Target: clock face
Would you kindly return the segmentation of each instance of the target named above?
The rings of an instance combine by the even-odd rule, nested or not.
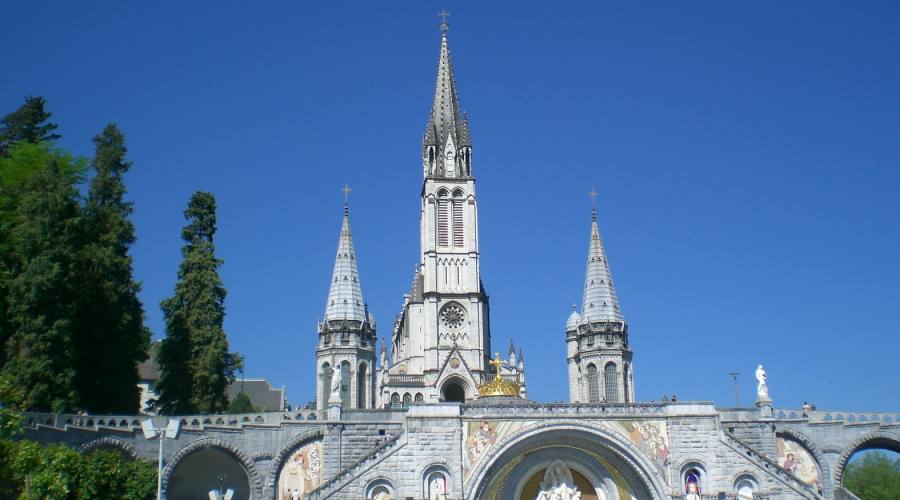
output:
[[[446,307],[444,307],[440,314],[441,320],[444,326],[449,329],[458,329],[464,325],[465,321],[465,312],[461,306],[453,304]]]

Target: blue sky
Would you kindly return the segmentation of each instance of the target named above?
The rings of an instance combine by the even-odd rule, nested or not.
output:
[[[494,350],[504,350],[510,336],[524,348],[532,398],[546,402],[566,399],[564,324],[573,303],[580,303],[589,233],[591,187],[596,187],[598,216],[623,311],[630,325],[638,400],[668,395],[734,405],[730,371],[740,371],[740,394],[745,405],[755,392],[754,367],[765,364],[776,407],[798,407],[806,399],[825,409],[900,411],[896,395],[900,329],[900,134],[900,6],[892,2],[565,2],[404,2],[7,2],[0,7],[0,48],[4,59],[0,90],[0,111],[13,111],[27,95],[44,95],[63,136],[60,144],[80,155],[92,154],[90,138],[112,120],[125,131],[134,167],[127,179],[139,239],[132,252],[150,327],[158,338],[164,333],[158,302],[172,293],[178,263],[183,210],[193,190],[212,191],[219,202],[218,250],[228,291],[226,327],[232,348],[246,355],[248,377],[263,377],[286,387],[292,404],[314,398],[315,321],[322,315],[340,224],[344,182],[351,185],[352,222],[365,298],[387,337],[417,263],[421,139],[432,97],[439,42],[436,13],[444,4],[451,12],[450,44],[463,107],[470,117],[479,198],[482,272],[491,300]]]

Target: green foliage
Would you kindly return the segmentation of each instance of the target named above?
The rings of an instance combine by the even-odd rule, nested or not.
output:
[[[864,500],[895,500],[900,498],[900,458],[891,459],[888,455],[879,451],[865,452],[864,456],[847,464],[843,474],[843,486],[851,491]]]
[[[9,302],[10,283],[15,273],[21,270],[21,260],[14,247],[13,236],[14,228],[24,219],[20,209],[22,200],[32,187],[41,188],[40,184],[34,182],[34,177],[45,170],[49,165],[54,164],[62,169],[62,175],[78,179],[85,169],[85,161],[74,159],[64,151],[44,143],[35,144],[26,142],[20,142],[9,147],[4,155],[0,155],[0,368],[6,362],[5,347],[13,328],[10,323]]]
[[[29,172],[14,178],[20,182],[3,191],[12,193],[15,203],[12,226],[9,232],[11,246],[6,259],[8,266],[6,326],[10,335],[6,342],[4,374],[12,385],[20,389],[19,398],[7,401],[18,408],[48,411],[63,411],[70,408],[75,398],[73,351],[73,317],[81,285],[77,270],[81,211],[77,188],[84,171],[84,163],[59,150],[44,145],[32,146],[22,145],[22,155],[3,160],[3,166],[13,163],[12,171]],[[16,158],[24,159],[30,166],[17,163]]]
[[[215,255],[214,237],[216,230],[216,203],[212,193],[196,192],[192,197],[184,214],[187,222],[182,232],[182,238],[185,243],[182,249],[183,260],[179,268],[174,296],[161,302],[166,322],[166,337],[162,343],[159,356],[161,376],[156,386],[160,394],[157,404],[159,410],[167,414],[200,412],[214,413],[226,410],[228,403],[225,387],[234,379],[234,369],[239,358],[228,352],[228,342],[223,328],[225,289],[217,270],[222,263]]]
[[[37,143],[47,141],[52,141],[60,137],[55,131],[58,125],[47,122],[52,114],[44,110],[45,102],[43,97],[34,97],[30,96],[25,98],[25,103],[15,111],[4,116],[0,122],[0,155],[5,155],[9,147],[13,144],[19,142]]]
[[[239,392],[230,403],[228,409],[228,413],[252,413],[256,411],[254,408],[250,399],[244,392]]]
[[[129,218],[133,210],[132,204],[123,200],[126,190],[122,176],[130,169],[131,162],[125,160],[126,150],[123,134],[111,123],[94,140],[96,152],[93,164],[95,174],[91,180],[85,205],[82,229],[84,247],[80,250],[79,269],[82,285],[76,320],[75,338],[78,406],[100,413],[133,412],[139,409],[138,364],[146,358],[150,335],[143,323],[144,311],[138,297],[140,286],[134,279],[132,259],[128,252],[135,240],[134,227]]]
[[[25,500],[54,499],[103,499],[148,500],[155,497],[157,476],[155,464],[142,460],[132,460],[119,450],[99,449],[83,454],[63,445],[43,445],[30,441],[18,441],[0,440],[0,498],[17,498]]]

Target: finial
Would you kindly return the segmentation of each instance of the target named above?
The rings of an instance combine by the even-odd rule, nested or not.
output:
[[[495,368],[497,376],[499,377],[503,361],[500,358],[499,352],[497,352],[496,354],[495,352],[495,357],[489,364],[493,365]]]
[[[437,16],[441,17],[440,29],[443,35],[447,33],[449,26],[446,19],[451,14],[444,9],[446,8],[442,8],[441,12],[437,13]]]
[[[342,190],[344,192],[345,200],[345,214],[348,213],[349,209],[349,195],[352,190],[346,183]]]

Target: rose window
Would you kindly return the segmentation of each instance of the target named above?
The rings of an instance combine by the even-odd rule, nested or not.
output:
[[[463,326],[465,319],[465,312],[462,307],[455,305],[449,305],[442,310],[441,315],[441,319],[445,327],[452,329],[457,329]]]

